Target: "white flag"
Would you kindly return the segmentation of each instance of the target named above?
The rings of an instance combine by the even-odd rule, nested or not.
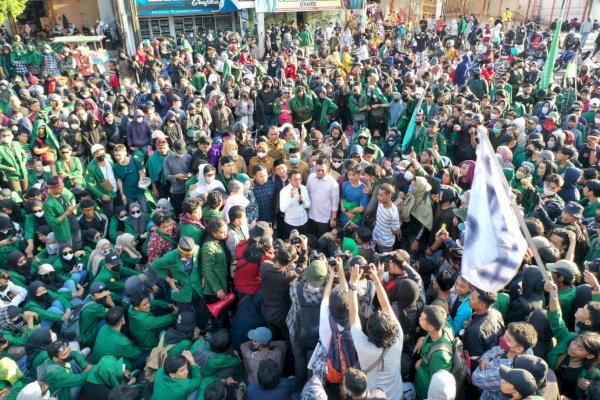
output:
[[[474,286],[484,291],[495,292],[503,288],[513,278],[522,262],[523,256],[527,246],[526,242],[520,230],[519,224],[511,206],[511,198],[505,185],[505,179],[486,135],[483,134],[477,148],[477,158],[468,211],[464,240],[461,272],[463,277]]]

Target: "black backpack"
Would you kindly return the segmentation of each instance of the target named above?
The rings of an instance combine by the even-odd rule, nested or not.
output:
[[[463,386],[468,374],[468,368],[465,356],[463,343],[459,337],[455,336],[452,340],[452,346],[445,343],[441,343],[436,345],[431,348],[427,355],[422,355],[422,361],[428,364],[433,354],[438,351],[444,351],[452,355],[452,366],[450,373],[455,377],[457,392],[457,398],[460,398],[458,393],[463,393]],[[444,334],[447,334],[446,330],[444,328]],[[448,333],[448,336],[452,338],[452,335]]]
[[[295,339],[296,344],[300,347],[314,349],[319,339],[320,309],[320,302],[314,304],[307,301],[304,295],[303,288],[303,284],[296,284],[296,291],[299,302],[299,308],[296,320]]]

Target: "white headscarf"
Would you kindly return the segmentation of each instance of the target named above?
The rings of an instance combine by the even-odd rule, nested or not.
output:
[[[100,239],[96,245],[96,247],[91,253],[88,261],[87,268],[92,274],[94,277],[98,272],[99,266],[101,261],[105,259],[105,255],[102,252],[102,247],[106,244],[111,244],[109,240],[105,239]]]
[[[215,178],[210,184],[207,184],[204,176],[204,172],[205,168],[209,166],[209,164],[200,164],[197,178],[198,182],[196,188],[189,193],[190,197],[193,198],[198,197],[202,194],[207,193],[214,190],[219,190],[223,192],[226,192],[225,188],[222,182]]]

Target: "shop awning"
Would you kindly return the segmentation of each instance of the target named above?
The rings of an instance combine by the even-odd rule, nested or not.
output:
[[[232,0],[184,0],[180,1],[162,0],[136,0],[137,11],[139,16],[166,15],[189,14],[206,14],[222,12],[233,12],[238,11],[238,8]]]

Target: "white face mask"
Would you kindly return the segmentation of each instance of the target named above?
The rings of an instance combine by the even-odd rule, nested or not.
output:
[[[38,212],[34,212],[34,216],[40,218],[44,216],[44,211],[40,211]]]
[[[107,255],[111,253],[112,252],[112,248],[108,248],[110,249],[103,249],[101,250],[101,254],[106,256]]]
[[[236,157],[238,153],[237,150],[233,150],[231,151],[227,154],[231,157]]]
[[[75,130],[79,128],[79,125],[77,124],[70,124],[70,128],[73,130]]]
[[[404,175],[404,179],[408,181],[412,181],[414,178],[414,176],[412,172],[410,171],[406,171]]]
[[[556,192],[551,190],[547,188],[544,188],[544,195],[548,197],[553,196],[557,193]]]
[[[493,121],[494,120],[498,118],[498,115],[493,113],[491,115],[490,113],[490,117]]]
[[[543,114],[547,114],[549,110],[549,108],[544,106],[541,110]]]
[[[144,118],[142,117],[140,117],[135,120],[139,123],[142,123]]]
[[[341,167],[342,163],[343,162],[332,162],[332,164],[336,169]]]
[[[260,158],[265,158],[267,155],[267,153],[263,152],[257,152],[257,156]]]
[[[58,249],[58,244],[56,243],[54,244],[49,244],[48,243],[47,248],[50,254],[55,254]]]
[[[18,126],[14,126],[12,127],[11,128],[12,132],[18,132]]]
[[[123,222],[127,220],[128,218],[127,214],[126,216],[120,217],[118,217],[119,221]]]
[[[12,142],[13,141],[13,137],[11,136],[9,137],[4,137],[2,138],[2,142],[8,144]]]
[[[72,260],[74,256],[74,254],[66,254],[68,255],[63,255],[63,258],[68,261]]]
[[[553,149],[555,146],[555,142],[553,141],[549,141],[547,145],[548,150],[549,149]]]
[[[213,177],[205,177],[205,181],[207,185],[212,183],[214,179]]]
[[[105,100],[105,98],[103,97],[99,97],[99,101],[102,102],[106,101]]]

